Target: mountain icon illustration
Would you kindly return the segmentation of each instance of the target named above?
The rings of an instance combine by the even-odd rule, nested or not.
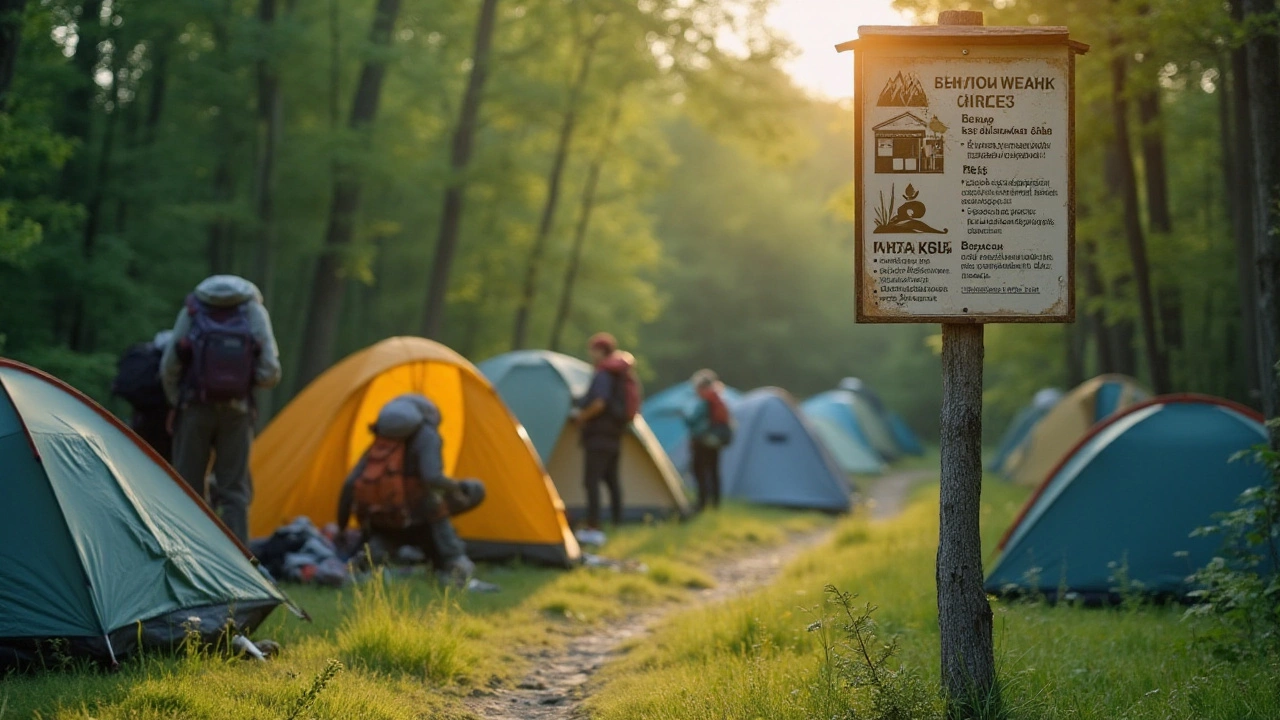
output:
[[[891,78],[882,90],[877,101],[877,107],[928,107],[928,100],[918,76],[913,73],[904,73],[900,71]]]

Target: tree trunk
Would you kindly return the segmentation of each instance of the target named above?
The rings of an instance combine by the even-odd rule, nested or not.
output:
[[[355,217],[360,205],[361,183],[353,169],[339,164],[335,169],[329,217],[324,246],[315,269],[299,362],[299,388],[310,382],[328,367],[333,351],[346,282],[342,276],[343,256],[353,237]],[[363,65],[354,95],[349,123],[352,130],[363,131],[375,120],[386,70],[385,55],[375,52]],[[377,0],[370,36],[370,44],[376,48],[390,47],[392,32],[401,4],[400,0]]]
[[[1111,332],[1103,309],[1099,308],[1088,313],[1091,327],[1095,335],[1096,369],[1099,374],[1117,372]],[[1101,299],[1106,297],[1105,287],[1096,264],[1091,257],[1083,258],[1082,268],[1088,297]]]
[[[981,428],[983,345],[984,325],[944,324],[942,359],[943,381],[943,402],[941,414],[941,471],[940,530],[936,574],[941,654],[942,682],[953,717],[969,717],[968,711],[989,706],[998,696],[994,664],[991,610],[983,586],[983,570],[979,522],[982,472],[981,455]]]
[[[1112,84],[1112,110],[1115,136],[1113,149],[1108,158],[1108,181],[1122,205],[1124,231],[1128,247],[1139,306],[1144,347],[1152,388],[1158,395],[1171,391],[1168,368],[1157,332],[1157,324],[1143,229],[1139,212],[1137,185],[1133,163],[1128,123],[1128,100],[1126,96],[1127,66],[1124,56],[1118,52],[1111,62]],[[1119,41],[1112,39],[1113,48],[1118,48]]]
[[[456,252],[464,207],[465,173],[470,161],[483,93],[489,70],[491,41],[495,29],[498,0],[482,0],[475,36],[471,71],[453,136],[450,163],[451,177],[444,196],[440,229],[438,234],[421,332],[428,338],[438,338],[443,329],[449,277]]]
[[[257,109],[259,125],[259,154],[255,176],[257,227],[255,262],[255,272],[260,290],[268,301],[273,297],[274,270],[273,266],[276,231],[274,219],[275,163],[283,126],[283,96],[275,65],[277,54],[268,49],[258,61],[256,70],[257,90]],[[258,20],[265,35],[271,38],[275,33],[277,0],[259,0]],[[274,48],[275,42],[267,42],[268,48]]]
[[[1141,130],[1141,150],[1143,159],[1147,206],[1151,234],[1167,237],[1172,231],[1172,217],[1170,208],[1166,154],[1159,91],[1155,87],[1145,90],[1138,99],[1137,105]],[[1169,352],[1182,346],[1183,316],[1179,288],[1176,283],[1167,283],[1158,287],[1156,300],[1159,310],[1161,337],[1167,365]]]
[[[85,207],[85,218],[82,234],[81,252],[85,265],[91,269],[97,246],[98,233],[101,227],[106,188],[109,183],[119,107],[119,76],[121,71],[113,63],[110,96],[111,111],[107,116],[102,140]],[[95,341],[93,329],[97,325],[89,320],[89,301],[86,295],[86,287],[77,287],[77,305],[74,309],[69,348],[77,352],[90,352],[94,349]]]
[[[581,200],[578,222],[575,228],[573,243],[550,336],[549,350],[560,351],[564,329],[571,311],[576,281],[579,272],[591,217],[595,207],[597,190],[603,165],[611,151],[613,135],[621,114],[622,98],[620,93],[611,108],[600,147],[591,162]]]
[[[95,72],[100,57],[98,47],[104,35],[101,19],[103,0],[84,0],[80,6],[76,30],[78,41],[70,62],[74,69],[72,87],[69,92],[60,127],[61,133],[71,140],[85,140],[89,134],[93,109],[93,99],[96,91]],[[73,158],[64,171],[64,179],[74,182],[78,174],[83,171],[83,165],[72,173],[71,166],[76,164]]]
[[[1258,343],[1263,411],[1268,418],[1280,417],[1280,387],[1276,375],[1280,349],[1280,248],[1275,234],[1280,231],[1280,45],[1272,22],[1260,22],[1276,13],[1276,0],[1242,0],[1246,23],[1253,19],[1260,21],[1246,43],[1246,54],[1253,161],[1253,228],[1258,286]],[[1271,447],[1280,451],[1280,428],[1271,427]]]
[[[26,0],[0,0],[0,114],[7,110],[8,92],[13,80],[22,32],[24,27]]]
[[[1240,299],[1242,351],[1245,383],[1249,405],[1259,406],[1262,393],[1258,336],[1257,274],[1253,232],[1253,195],[1251,191],[1253,172],[1252,139],[1246,49],[1242,46],[1232,50],[1230,59],[1231,73],[1230,84],[1223,83],[1223,91],[1230,87],[1230,107],[1226,105],[1226,94],[1221,97],[1220,115],[1223,128],[1223,155],[1229,162],[1226,168],[1226,195],[1229,201],[1235,242],[1238,290]],[[1231,0],[1231,16],[1237,23],[1243,19],[1242,0]]]
[[[528,332],[529,320],[537,289],[538,276],[558,206],[561,182],[570,152],[579,106],[589,78],[591,62],[604,24],[600,22],[588,37],[584,47],[577,74],[570,88],[567,108],[563,118],[550,172],[548,178],[548,190],[535,239],[527,261],[525,276],[517,306],[512,341],[512,350],[524,349]]]

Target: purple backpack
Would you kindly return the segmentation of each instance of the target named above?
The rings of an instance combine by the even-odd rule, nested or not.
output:
[[[229,307],[210,306],[190,294],[185,302],[192,326],[187,336],[180,342],[186,364],[185,383],[188,399],[206,403],[247,399],[251,398],[259,346],[252,334],[248,314],[248,302]]]

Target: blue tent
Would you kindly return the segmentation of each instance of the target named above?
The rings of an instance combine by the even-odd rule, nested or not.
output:
[[[886,466],[877,453],[856,437],[851,435],[836,422],[826,417],[805,415],[814,433],[822,442],[838,466],[845,472],[851,474],[882,474]]]
[[[1056,388],[1044,388],[1036,393],[1031,402],[1017,413],[1002,437],[995,454],[988,463],[988,470],[994,472],[1003,472],[1010,457],[1024,442],[1037,422],[1053,408],[1064,394]]]
[[[548,351],[518,351],[494,357],[477,365],[523,426],[552,478],[571,518],[582,515],[586,502],[583,480],[584,461],[576,428],[567,422],[575,398],[585,395],[593,375],[591,366],[576,358]],[[619,470],[626,518],[634,520],[647,516],[684,515],[689,509],[680,476],[642,417],[637,417],[623,439]]]
[[[738,430],[732,444],[724,451],[721,460],[723,496],[760,504],[841,512],[850,510],[851,492],[845,476],[803,419],[787,393],[774,388],[763,388],[748,393],[733,403],[731,408],[738,423]]]
[[[1188,537],[1195,528],[1211,524],[1215,513],[1231,510],[1242,491],[1267,481],[1264,467],[1231,459],[1235,453],[1266,441],[1267,434],[1259,416],[1251,410],[1213,397],[1189,395],[1162,396],[1133,406],[1098,425],[1055,467],[1005,535],[1003,552],[985,580],[988,592],[1040,592],[1054,597],[1060,587],[1088,599],[1104,599],[1114,594],[1116,565],[1124,566],[1127,577],[1151,593],[1180,596],[1190,589],[1185,580],[1192,569],[1205,565],[1220,549],[1220,537]]]
[[[890,411],[885,415],[895,440],[904,453],[916,456],[924,455],[924,448],[921,442],[906,420],[896,413]]]
[[[890,427],[868,396],[842,387],[836,390],[828,391],[812,397],[802,403],[801,408],[807,416],[825,418],[839,425],[845,432],[876,452],[885,463],[892,462],[901,455],[901,451]]]
[[[687,472],[689,460],[688,431],[684,419],[698,399],[690,381],[684,381],[648,397],[642,406],[642,414],[656,438],[678,469]],[[741,398],[741,392],[726,387],[723,393],[724,401],[731,405]]]

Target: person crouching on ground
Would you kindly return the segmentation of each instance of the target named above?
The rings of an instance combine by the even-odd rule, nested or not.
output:
[[[371,429],[374,439],[344,483],[338,505],[338,529],[343,531],[354,514],[362,532],[362,543],[379,549],[371,559],[378,563],[403,546],[417,548],[431,562],[441,583],[466,588],[475,569],[450,518],[476,508],[485,498],[484,486],[477,480],[453,481],[444,475],[439,410],[432,401],[418,393],[398,396],[384,405]]]
[[[714,372],[705,368],[694,374],[691,381],[698,396],[691,410],[686,417],[686,424],[689,429],[693,472],[698,490],[697,510],[701,513],[708,505],[717,509],[720,504],[720,451],[733,441],[733,419],[722,397],[724,387]]]
[[[584,480],[587,499],[587,515],[584,528],[578,532],[578,539],[585,544],[602,545],[606,539],[600,528],[600,485],[605,485],[609,490],[612,520],[615,526],[623,521],[623,501],[619,476],[619,463],[622,435],[638,410],[638,381],[635,376],[634,359],[630,353],[620,351],[613,336],[607,333],[598,333],[589,340],[588,349],[595,372],[586,395],[576,401],[577,409],[571,418],[579,425],[584,453]]]

